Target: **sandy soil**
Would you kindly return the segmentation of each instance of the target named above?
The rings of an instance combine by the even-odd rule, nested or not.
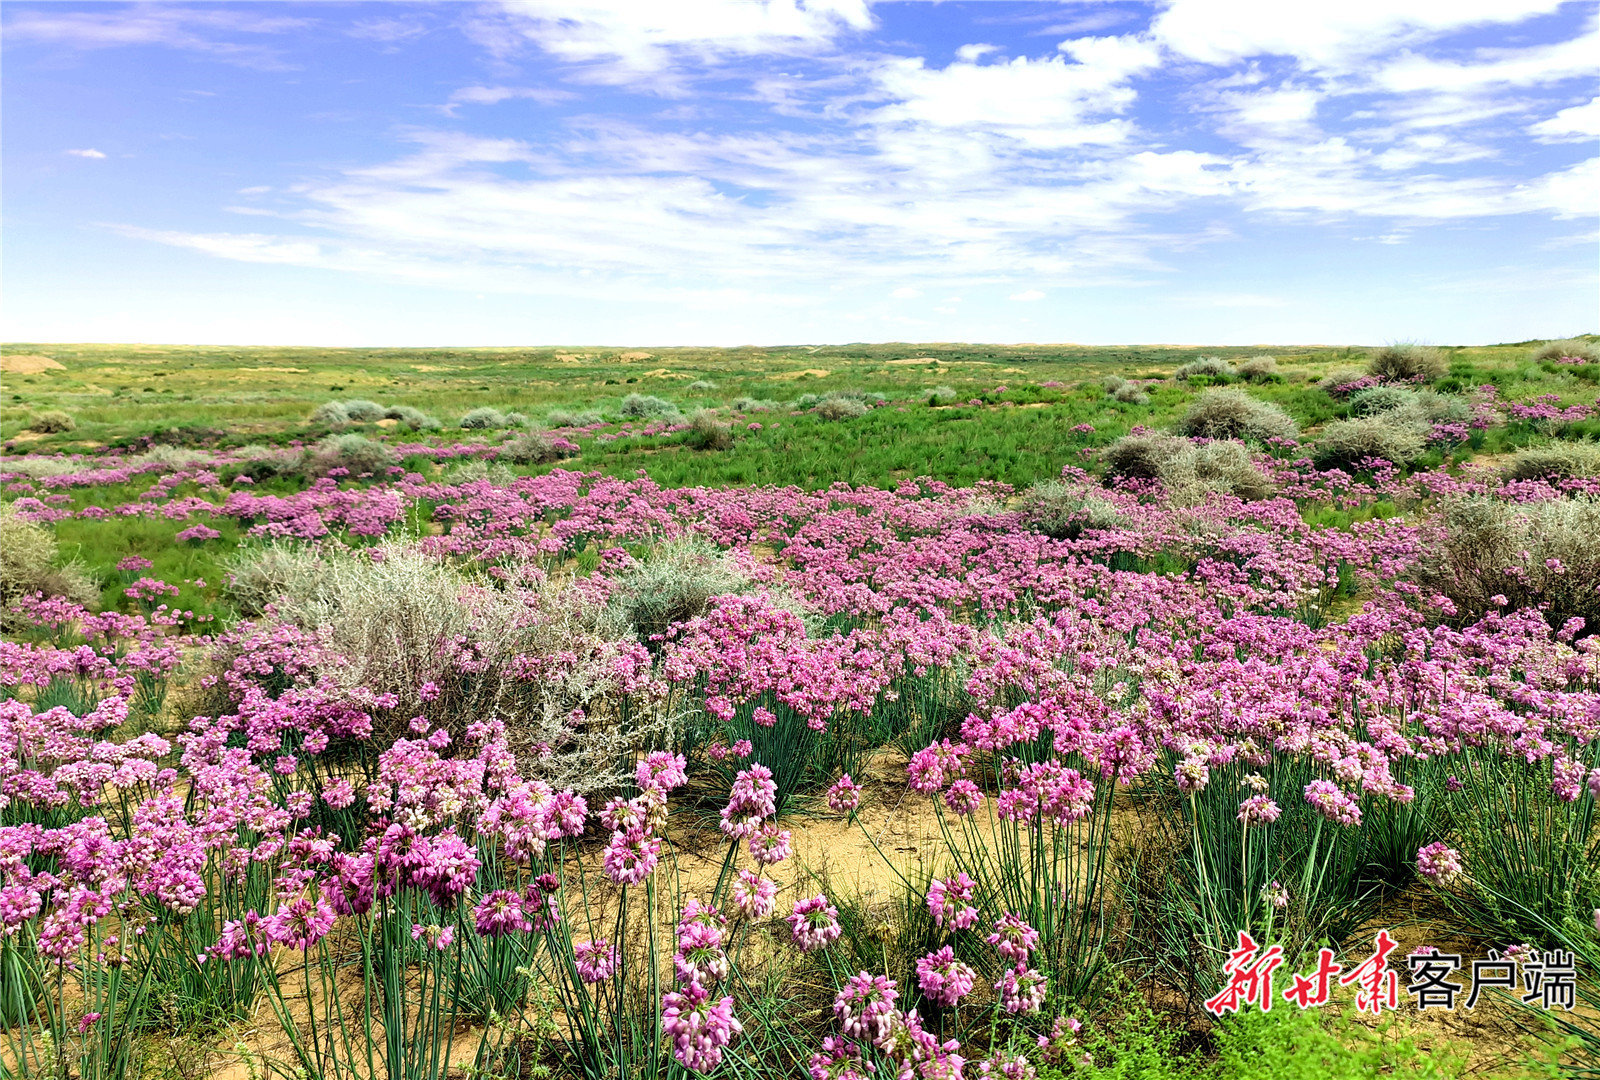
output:
[[[15,374],[36,374],[58,370],[65,370],[65,366],[52,358],[37,354],[13,354],[0,357],[0,372]]]

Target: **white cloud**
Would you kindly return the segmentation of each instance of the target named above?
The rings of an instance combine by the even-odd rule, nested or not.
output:
[[[923,295],[922,290],[908,286],[905,286],[894,289],[890,294],[893,299],[914,299]]]
[[[392,45],[408,42],[426,34],[430,28],[425,22],[416,19],[379,17],[358,20],[346,30],[347,35],[354,38]]]
[[[1562,0],[1343,0],[1337,3],[1286,4],[1278,0],[1175,0],[1152,22],[1152,34],[1173,51],[1208,64],[1221,65],[1262,56],[1289,56],[1318,71],[1347,72],[1356,69],[1364,58],[1385,55],[1396,48],[1440,34],[1474,26],[1517,22],[1558,9]]]
[[[88,148],[82,149],[69,149],[63,152],[68,155],[88,159],[104,159],[108,156],[98,149]]]
[[[1381,68],[1373,79],[1377,86],[1395,93],[1442,92],[1461,93],[1511,86],[1531,86],[1577,78],[1593,79],[1594,72],[1600,68],[1600,35],[1590,34],[1550,45],[1517,49],[1482,49],[1477,51],[1472,62],[1437,59],[1408,52]]]
[[[259,16],[242,10],[188,6],[137,5],[132,7],[84,11],[62,11],[46,7],[25,10],[5,22],[5,34],[9,40],[43,43],[84,50],[136,46],[161,46],[200,53],[222,61],[265,70],[280,70],[288,67],[274,46],[230,40],[232,35],[280,35],[312,25],[311,20],[278,16]]]
[[[921,58],[895,58],[884,62],[875,75],[880,88],[894,101],[874,114],[876,123],[931,129],[961,129],[1005,135],[1032,148],[1053,149],[1090,144],[1113,144],[1125,141],[1133,129],[1129,122],[1115,117],[1130,108],[1137,96],[1128,80],[1159,64],[1159,52],[1153,44],[1133,38],[1086,38],[1062,43],[1059,56],[1037,59],[1021,56],[1008,61],[979,63],[977,54],[936,70],[927,67]]]
[[[1600,96],[1586,103],[1563,109],[1551,117],[1530,126],[1529,131],[1541,141],[1553,142],[1568,141],[1579,141],[1600,137]]]
[[[825,47],[845,32],[866,30],[874,23],[866,0],[674,0],[670,3],[647,3],[640,0],[570,0],[558,6],[502,0],[495,15],[481,15],[472,28],[481,41],[501,53],[511,52],[527,41],[563,61],[590,66],[590,74],[603,81],[625,82],[651,75],[675,82],[674,67],[684,59],[711,61],[721,58],[779,54],[804,54]]]
[[[481,86],[469,86],[454,91],[446,105],[438,110],[450,115],[455,115],[455,110],[461,105],[494,105],[510,100],[531,100],[547,105],[574,99],[577,95],[571,91],[545,87]]]
[[[1046,294],[1036,289],[1030,289],[1008,296],[1011,301],[1030,302],[1040,300],[1044,298]]]

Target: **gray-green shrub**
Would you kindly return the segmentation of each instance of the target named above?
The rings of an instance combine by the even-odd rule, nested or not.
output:
[[[341,427],[350,423],[351,419],[343,403],[339,401],[328,401],[317,406],[310,415],[309,420],[314,424],[331,427]]]
[[[20,517],[12,503],[0,504],[0,627],[9,628],[6,610],[21,597],[41,592],[48,597],[61,597],[86,606],[93,604],[100,594],[86,568],[77,562],[56,566],[58,547],[54,534],[45,526]]]
[[[1589,631],[1600,629],[1600,542],[1600,499],[1589,494],[1529,503],[1510,503],[1481,496],[1445,500],[1435,518],[1428,523],[1415,576],[1419,584],[1450,598],[1457,610],[1451,621],[1469,623],[1490,611],[1542,607],[1551,626],[1558,628],[1571,617],[1583,618]],[[1496,596],[1505,598],[1504,606],[1495,602]]]
[[[541,431],[530,431],[510,439],[500,447],[497,453],[498,460],[524,465],[548,463],[559,459],[564,455],[555,445],[554,440],[548,433]]]
[[[319,443],[306,458],[304,468],[309,476],[324,476],[334,468],[346,468],[353,477],[365,474],[379,474],[395,463],[395,455],[390,447],[361,435],[352,434],[330,435]]]
[[[731,424],[720,417],[714,410],[702,409],[696,411],[690,418],[686,441],[689,445],[702,450],[726,450],[733,445],[733,436]]]
[[[1410,343],[1396,343],[1373,350],[1368,361],[1368,373],[1386,381],[1430,381],[1444,375],[1449,367],[1444,356],[1438,349]]]
[[[608,610],[647,645],[674,625],[704,613],[711,597],[747,591],[752,584],[733,559],[700,536],[688,536],[659,543],[641,562],[614,577]]]
[[[657,396],[631,393],[622,400],[618,410],[620,415],[632,419],[657,419],[675,422],[682,418],[678,405]]]
[[[1264,382],[1273,381],[1279,378],[1278,366],[1275,357],[1268,355],[1262,355],[1247,359],[1238,365],[1237,372],[1240,378],[1253,382]]]
[[[1422,456],[1426,448],[1426,429],[1417,424],[1404,422],[1393,413],[1333,421],[1326,425],[1313,451],[1312,457],[1319,466],[1347,468],[1358,466],[1363,460],[1380,459],[1398,466],[1410,465]]]
[[[735,411],[747,413],[752,412],[761,412],[770,411],[778,408],[779,403],[769,399],[760,399],[748,396],[743,396],[738,398],[733,402],[732,407]]]
[[[848,397],[836,397],[831,395],[817,402],[812,411],[818,418],[829,421],[838,421],[858,418],[868,413],[868,407],[861,400]]]
[[[1530,358],[1536,361],[1554,361],[1563,358],[1577,358],[1589,363],[1600,363],[1600,343],[1578,338],[1570,338],[1546,342],[1534,350]]]
[[[1147,433],[1122,436],[1104,449],[1101,454],[1101,461],[1107,474],[1120,478],[1158,480],[1166,463],[1191,445],[1186,439],[1164,434]]]
[[[470,430],[498,430],[506,427],[508,422],[506,415],[491,407],[480,407],[469,411],[460,421],[460,428]]]
[[[1550,445],[1523,450],[1502,467],[1502,475],[1506,480],[1519,481],[1542,479],[1562,479],[1600,476],[1600,443],[1584,442],[1557,442]]]
[[[49,434],[70,432],[76,428],[76,421],[72,416],[61,410],[45,410],[35,415],[28,426],[28,430],[38,433]]]
[[[1276,492],[1276,484],[1256,464],[1246,444],[1230,440],[1220,440],[1201,445],[1189,445],[1165,461],[1160,468],[1159,476],[1171,501],[1178,505],[1192,505],[1203,502],[1211,494],[1230,494],[1246,500],[1266,499]]]
[[[1217,388],[1206,391],[1193,401],[1179,423],[1178,430],[1189,436],[1216,439],[1264,440],[1270,438],[1295,438],[1298,434],[1298,425],[1280,406],[1257,399],[1240,388]]]
[[[1056,539],[1076,540],[1085,530],[1118,528],[1125,523],[1125,518],[1115,504],[1102,497],[1057,479],[1034,482],[1022,495],[1020,510],[1024,521],[1034,530]]]
[[[1206,378],[1221,381],[1230,381],[1238,374],[1230,363],[1220,357],[1211,357],[1203,357],[1180,366],[1174,373],[1174,378],[1179,381],[1188,381],[1199,378]]]
[[[604,418],[598,411],[592,410],[571,411],[564,409],[553,409],[546,415],[546,424],[551,427],[585,427],[605,422]]]
[[[1120,403],[1136,405],[1148,405],[1151,399],[1139,383],[1124,381],[1111,394],[1114,400]]]
[[[356,399],[342,402],[346,414],[351,421],[361,423],[371,423],[385,418],[386,412],[384,407],[373,401],[362,399]]]

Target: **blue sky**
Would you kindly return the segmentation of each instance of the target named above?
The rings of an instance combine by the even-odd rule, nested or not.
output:
[[[3,302],[0,339],[334,345],[707,344],[905,341],[1272,343],[1513,340],[1600,330],[1600,6],[1547,0],[1166,0],[1160,3],[870,3],[865,0],[595,0],[529,3],[75,4],[8,2],[3,6]]]

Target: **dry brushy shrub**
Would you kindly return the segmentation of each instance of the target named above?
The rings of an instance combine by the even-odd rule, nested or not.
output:
[[[274,540],[257,545],[240,547],[223,565],[223,592],[244,616],[253,617],[262,614],[270,602],[282,595],[305,596],[314,595],[329,564],[319,549],[298,541]]]
[[[1407,343],[1400,343],[1384,346],[1373,351],[1369,358],[1367,373],[1387,381],[1430,381],[1446,373],[1448,366],[1445,356],[1435,348]]]
[[[1256,398],[1240,388],[1217,388],[1206,391],[1191,404],[1177,427],[1184,435],[1214,439],[1264,440],[1270,438],[1294,438],[1299,434],[1296,422],[1279,406]]]
[[[442,427],[442,423],[436,418],[423,412],[415,407],[403,405],[393,405],[384,410],[384,418],[398,421],[412,430],[435,430]]]
[[[685,536],[659,543],[643,560],[614,578],[608,608],[613,618],[648,645],[672,626],[704,613],[711,597],[748,591],[753,582],[728,555],[700,536]]]
[[[698,379],[688,384],[687,389],[690,391],[699,392],[712,391],[717,389],[717,384],[711,380],[703,379]]]
[[[1113,394],[1128,381],[1120,375],[1112,374],[1108,374],[1103,376],[1100,382],[1101,386],[1108,394]]]
[[[76,422],[72,416],[62,410],[47,410],[39,413],[33,417],[28,426],[29,431],[45,434],[50,434],[70,432],[76,428]]]
[[[955,389],[947,385],[940,385],[926,389],[923,393],[929,405],[939,406],[952,404],[960,399]]]
[[[1120,403],[1136,405],[1147,405],[1150,401],[1149,395],[1145,393],[1141,385],[1133,382],[1124,382],[1112,392],[1112,397]]]
[[[508,426],[508,420],[507,415],[491,407],[477,407],[463,416],[459,424],[460,428],[467,430],[495,430],[502,429]]]
[[[1166,463],[1191,445],[1186,439],[1164,434],[1130,434],[1120,438],[1102,450],[1101,459],[1107,474],[1121,478],[1150,480],[1159,479]]]
[[[820,400],[813,409],[813,414],[821,419],[829,421],[837,421],[858,418],[868,413],[868,407],[863,401],[848,397],[831,395]]]
[[[51,531],[43,525],[23,519],[11,504],[0,505],[0,628],[11,629],[5,610],[23,596],[41,593],[48,597],[60,596],[88,607],[98,599],[99,592],[85,567],[76,562],[56,567],[57,543]]]
[[[395,462],[394,452],[386,445],[357,434],[329,435],[306,456],[302,467],[308,476],[322,477],[335,468],[344,468],[353,476],[381,473]]]
[[[1600,476],[1600,444],[1587,442],[1560,442],[1519,452],[1512,460],[1503,466],[1502,475],[1506,480],[1519,481],[1557,478],[1561,479]]]
[[[1327,424],[1313,452],[1314,461],[1323,468],[1335,467],[1346,468],[1354,467],[1368,459],[1380,459],[1398,466],[1406,466],[1420,458],[1426,450],[1426,428],[1394,413],[1334,421]]]
[[[1276,358],[1268,355],[1263,355],[1250,358],[1242,362],[1238,367],[1238,376],[1252,382],[1263,382],[1275,380],[1279,374]]]
[[[1125,524],[1125,519],[1115,504],[1078,486],[1052,479],[1035,482],[1023,493],[1020,511],[1024,519],[1033,530],[1056,539],[1075,540],[1086,530],[1117,528]]]
[[[584,579],[564,586],[490,588],[405,543],[390,543],[360,552],[328,552],[314,573],[304,573],[272,598],[274,617],[319,634],[325,645],[313,662],[313,676],[357,702],[392,693],[394,706],[369,709],[379,738],[407,737],[410,717],[423,716],[460,739],[470,724],[494,718],[505,722],[524,775],[585,793],[612,790],[626,784],[636,751],[666,735],[671,722],[657,693],[627,686],[616,661],[637,648]],[[434,697],[421,697],[429,683]]]
[[[329,401],[321,404],[314,409],[310,415],[309,419],[312,424],[330,427],[342,427],[347,425],[351,422],[351,418],[342,401]]]
[[[342,403],[346,414],[351,421],[359,423],[372,423],[385,418],[386,412],[383,406],[376,402],[364,399],[353,399]]]
[[[699,409],[691,416],[686,439],[689,445],[702,450],[722,451],[733,446],[733,434],[731,424],[720,417],[713,409]]]
[[[1320,377],[1317,381],[1317,385],[1331,396],[1336,396],[1340,394],[1340,388],[1354,384],[1359,384],[1362,380],[1370,378],[1369,373],[1363,369],[1349,368],[1340,368],[1328,372]]]
[[[1463,623],[1477,620],[1490,611],[1542,606],[1552,627],[1560,628],[1569,618],[1584,618],[1589,634],[1600,630],[1600,545],[1593,539],[1600,534],[1600,497],[1579,496],[1518,505],[1484,497],[1447,499],[1429,525],[1415,573],[1418,583],[1449,598],[1457,609],[1451,621]]]
[[[759,399],[748,396],[742,396],[734,401],[732,407],[736,411],[746,413],[771,411],[778,408],[778,402],[768,399]]]
[[[618,412],[624,417],[634,419],[656,419],[674,422],[681,420],[680,409],[673,403],[657,396],[631,393],[622,400]]]
[[[85,464],[83,460],[64,457],[9,457],[0,459],[0,473],[19,473],[35,480],[50,476],[64,475],[83,471]]]
[[[1233,379],[1237,373],[1231,364],[1219,357],[1202,357],[1178,367],[1173,376],[1179,381],[1188,381],[1198,378],[1206,378],[1224,381]]]
[[[1276,492],[1276,485],[1256,464],[1248,448],[1243,443],[1235,441],[1215,441],[1202,445],[1190,445],[1166,461],[1161,468],[1160,478],[1171,501],[1177,505],[1184,506],[1202,503],[1212,494],[1228,494],[1247,500],[1266,499]]]
[[[236,474],[249,477],[253,481],[258,482],[277,476],[297,473],[302,467],[307,456],[305,452],[299,450],[251,444],[234,451],[234,456],[241,461]]]
[[[443,470],[441,477],[441,483],[453,485],[482,482],[487,482],[495,487],[509,486],[517,480],[518,476],[505,465],[497,461],[492,464],[481,459],[470,459],[458,462]]]
[[[1531,357],[1535,361],[1553,361],[1565,358],[1577,358],[1589,363],[1600,363],[1600,344],[1585,339],[1573,338],[1547,342],[1534,350]]]
[[[544,464],[558,460],[564,456],[562,451],[556,447],[554,439],[547,433],[542,431],[530,431],[510,439],[499,448],[498,455],[499,460],[525,465],[534,464]]]

